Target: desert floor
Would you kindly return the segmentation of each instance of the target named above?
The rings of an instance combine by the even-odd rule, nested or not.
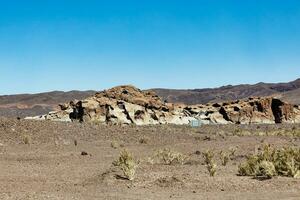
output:
[[[32,121],[0,118],[0,199],[132,199],[249,199],[300,199],[300,179],[284,177],[276,177],[265,180],[259,180],[252,177],[238,176],[238,165],[245,160],[245,156],[267,143],[276,147],[289,146],[300,147],[300,137],[289,135],[290,131],[300,131],[300,125],[240,125],[206,126],[195,128],[184,126],[173,126],[165,125],[136,127],[138,126],[114,126],[90,124]],[[138,159],[140,163],[134,181],[116,178],[123,173],[111,164],[125,148]],[[168,165],[161,163],[151,163],[149,157],[153,156],[157,150],[168,148],[188,156],[188,160],[184,165],[176,164]],[[203,160],[202,153],[211,148],[216,154],[215,159],[218,165],[215,177],[210,177]],[[218,151],[227,151],[231,148],[237,148],[236,153],[226,166],[222,166],[218,157]],[[89,155],[81,155],[84,150]]]

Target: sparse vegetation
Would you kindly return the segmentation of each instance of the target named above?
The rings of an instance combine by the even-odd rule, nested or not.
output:
[[[188,157],[187,156],[183,154],[172,150],[168,148],[164,148],[164,149],[159,150],[155,153],[153,157],[151,158],[150,159],[152,163],[162,163],[167,165],[180,164],[185,164],[185,163],[188,159]]]
[[[78,144],[77,140],[75,138],[74,140],[74,145],[77,146]]]
[[[211,150],[207,150],[207,151],[203,153],[204,160],[207,167],[208,173],[209,171],[210,176],[215,176],[217,168],[217,165],[214,160],[214,152]]]
[[[149,140],[147,137],[144,136],[140,138],[139,141],[140,144],[147,144]]]
[[[139,161],[135,159],[131,153],[126,150],[123,150],[120,154],[119,158],[115,161],[114,160],[113,165],[118,167],[122,170],[123,174],[123,176],[122,177],[129,180],[133,180],[135,177],[136,170],[139,164]]]
[[[120,197],[124,197],[123,191],[129,194],[124,199],[132,197],[131,193],[134,189],[138,195],[148,192],[154,195],[148,198],[160,198],[162,194],[179,190],[186,194],[185,200],[208,193],[217,194],[221,199],[225,192],[231,195],[236,195],[235,191],[248,192],[247,197],[251,198],[252,193],[262,192],[267,200],[274,197],[271,191],[280,191],[279,199],[293,191],[297,196],[299,192],[299,181],[293,178],[271,178],[278,176],[298,177],[299,165],[295,155],[293,159],[288,159],[285,153],[273,155],[272,147],[281,150],[286,145],[295,150],[300,147],[300,138],[292,136],[271,136],[273,132],[290,133],[300,128],[299,124],[287,124],[261,125],[260,129],[256,130],[256,125],[207,125],[197,128],[202,133],[194,134],[189,133],[197,129],[188,127],[168,125],[109,127],[75,123],[73,127],[68,124],[45,121],[45,125],[40,122],[28,121],[24,120],[14,125],[13,123],[8,127],[9,121],[0,121],[0,152],[3,175],[9,180],[3,179],[2,186],[8,185],[10,194],[14,194],[14,187],[19,181],[26,182],[29,178],[33,178],[40,182],[47,178],[53,179],[55,183],[46,186],[45,192],[51,195],[56,188],[55,182],[60,181],[62,177],[67,177],[70,181],[80,185],[74,185],[70,190],[85,189],[79,191],[84,197],[95,190],[95,186],[108,192],[104,198],[114,196],[113,192]],[[229,134],[237,127],[252,133],[259,132],[269,132],[269,136],[255,136],[239,137],[226,135],[226,140],[222,139],[220,133]],[[258,155],[264,153],[265,158],[258,162],[257,159],[253,159],[253,166],[254,170],[250,171],[247,161],[250,155]],[[32,167],[40,163],[47,163],[38,166],[44,173],[32,174]],[[244,177],[238,176],[238,166],[241,162],[244,166]],[[18,180],[10,177],[14,174],[20,174],[20,170],[25,173]],[[30,137],[29,145],[25,145],[23,139],[26,134]],[[76,176],[70,176],[69,170],[76,169]],[[269,141],[272,145],[264,150],[264,144]],[[124,153],[121,145],[125,145],[129,152]],[[52,170],[62,169],[53,174]],[[271,177],[270,181],[260,182]],[[43,199],[43,196],[37,196],[36,199]],[[101,199],[102,190],[98,193]],[[35,192],[34,188],[27,192]],[[279,164],[288,161],[289,164]],[[253,151],[256,145],[257,152]],[[152,158],[148,163],[148,157]],[[274,157],[278,157],[276,163]],[[9,170],[6,166],[12,166]],[[61,191],[56,195],[62,195]],[[114,166],[111,164],[115,159]],[[64,198],[69,196],[58,196]]]
[[[112,141],[111,143],[111,147],[115,149],[116,149],[120,146],[118,142],[116,141]]]
[[[231,160],[235,157],[235,154],[237,150],[237,147],[230,147],[229,150],[229,156]]]
[[[300,129],[294,126],[290,129],[279,129],[281,128],[275,129],[270,129],[266,128],[264,129],[260,127],[261,128],[250,129],[237,127],[235,128],[231,131],[229,130],[223,133],[223,135],[228,136],[270,136],[288,136],[299,137],[300,135]],[[220,135],[219,131],[214,134],[219,135]]]
[[[247,160],[239,165],[239,170],[238,168],[239,175],[246,176],[265,177],[270,178],[274,176],[284,176],[298,178],[300,177],[300,148],[295,148],[287,147],[279,149],[272,148],[270,145],[265,145],[262,151],[256,154],[248,156]]]
[[[31,140],[30,136],[27,135],[23,135],[23,143],[29,145],[31,141]]]
[[[220,151],[220,156],[221,164],[224,166],[226,166],[229,160],[229,156],[227,152],[223,151]]]

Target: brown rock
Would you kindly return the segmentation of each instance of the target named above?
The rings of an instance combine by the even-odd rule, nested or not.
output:
[[[189,124],[191,120],[197,119],[206,124],[230,124],[273,123],[289,123],[300,122],[300,110],[298,106],[291,105],[273,97],[259,98],[252,97],[242,101],[227,102],[215,104],[197,105],[187,106],[183,104],[174,104],[166,103],[159,98],[153,91],[143,91],[131,86],[119,86],[111,89],[96,93],[95,95],[81,101],[72,101],[68,104],[60,105],[61,110],[56,112],[51,112],[47,115],[35,117],[30,119],[66,121],[87,121],[114,124],[135,124],[139,125],[158,124]]]

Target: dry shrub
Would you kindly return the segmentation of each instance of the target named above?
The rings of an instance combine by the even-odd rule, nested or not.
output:
[[[229,160],[229,154],[227,152],[221,151],[220,152],[220,159],[223,166],[226,166]]]
[[[111,147],[115,149],[118,149],[116,148],[120,147],[119,143],[116,141],[112,141],[111,143]]]
[[[113,165],[118,167],[122,170],[123,174],[123,176],[122,177],[129,180],[133,180],[135,177],[136,170],[139,164],[139,161],[135,159],[131,153],[126,150],[123,150],[120,154],[119,158],[115,161],[114,160]]]
[[[29,145],[31,141],[31,139],[29,135],[23,135],[23,143]]]
[[[209,171],[210,176],[215,176],[217,168],[217,165],[214,160],[214,152],[211,150],[207,150],[207,151],[203,153],[204,160],[207,167],[208,173]]]
[[[237,147],[230,147],[229,150],[229,156],[231,160],[234,159],[236,151],[237,151]]]
[[[186,163],[188,159],[188,157],[187,156],[183,154],[172,150],[168,148],[163,148],[165,149],[158,150],[150,159],[152,163],[162,163],[168,165],[180,164],[182,165]]]
[[[140,144],[147,144],[149,141],[150,140],[146,137],[144,136],[140,138],[139,141]]]
[[[262,151],[256,154],[248,156],[247,160],[239,165],[239,170],[238,168],[239,175],[246,176],[265,177],[270,178],[274,176],[284,176],[298,178],[300,177],[300,148],[295,148],[287,147],[279,149],[272,148],[270,145],[265,145]]]

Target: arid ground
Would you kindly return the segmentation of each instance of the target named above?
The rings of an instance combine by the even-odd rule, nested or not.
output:
[[[253,152],[266,143],[276,147],[289,146],[300,147],[300,138],[290,133],[300,131],[300,125],[240,125],[206,126],[195,128],[184,126],[114,126],[94,124],[64,123],[45,121],[34,121],[0,118],[0,199],[132,199],[274,199],[300,199],[300,179],[284,177],[275,177],[271,179],[263,180],[245,176],[238,176],[238,165],[245,160],[245,156]],[[136,172],[135,180],[130,181],[118,177],[123,173],[111,164],[125,148],[141,161]],[[183,164],[168,164],[150,162],[151,158],[159,149],[169,148],[188,157],[187,161]],[[215,177],[210,176],[204,163],[202,153],[209,149],[216,151],[215,160],[218,166]],[[225,167],[221,165],[218,152],[222,150],[226,152],[236,147],[236,152]]]

